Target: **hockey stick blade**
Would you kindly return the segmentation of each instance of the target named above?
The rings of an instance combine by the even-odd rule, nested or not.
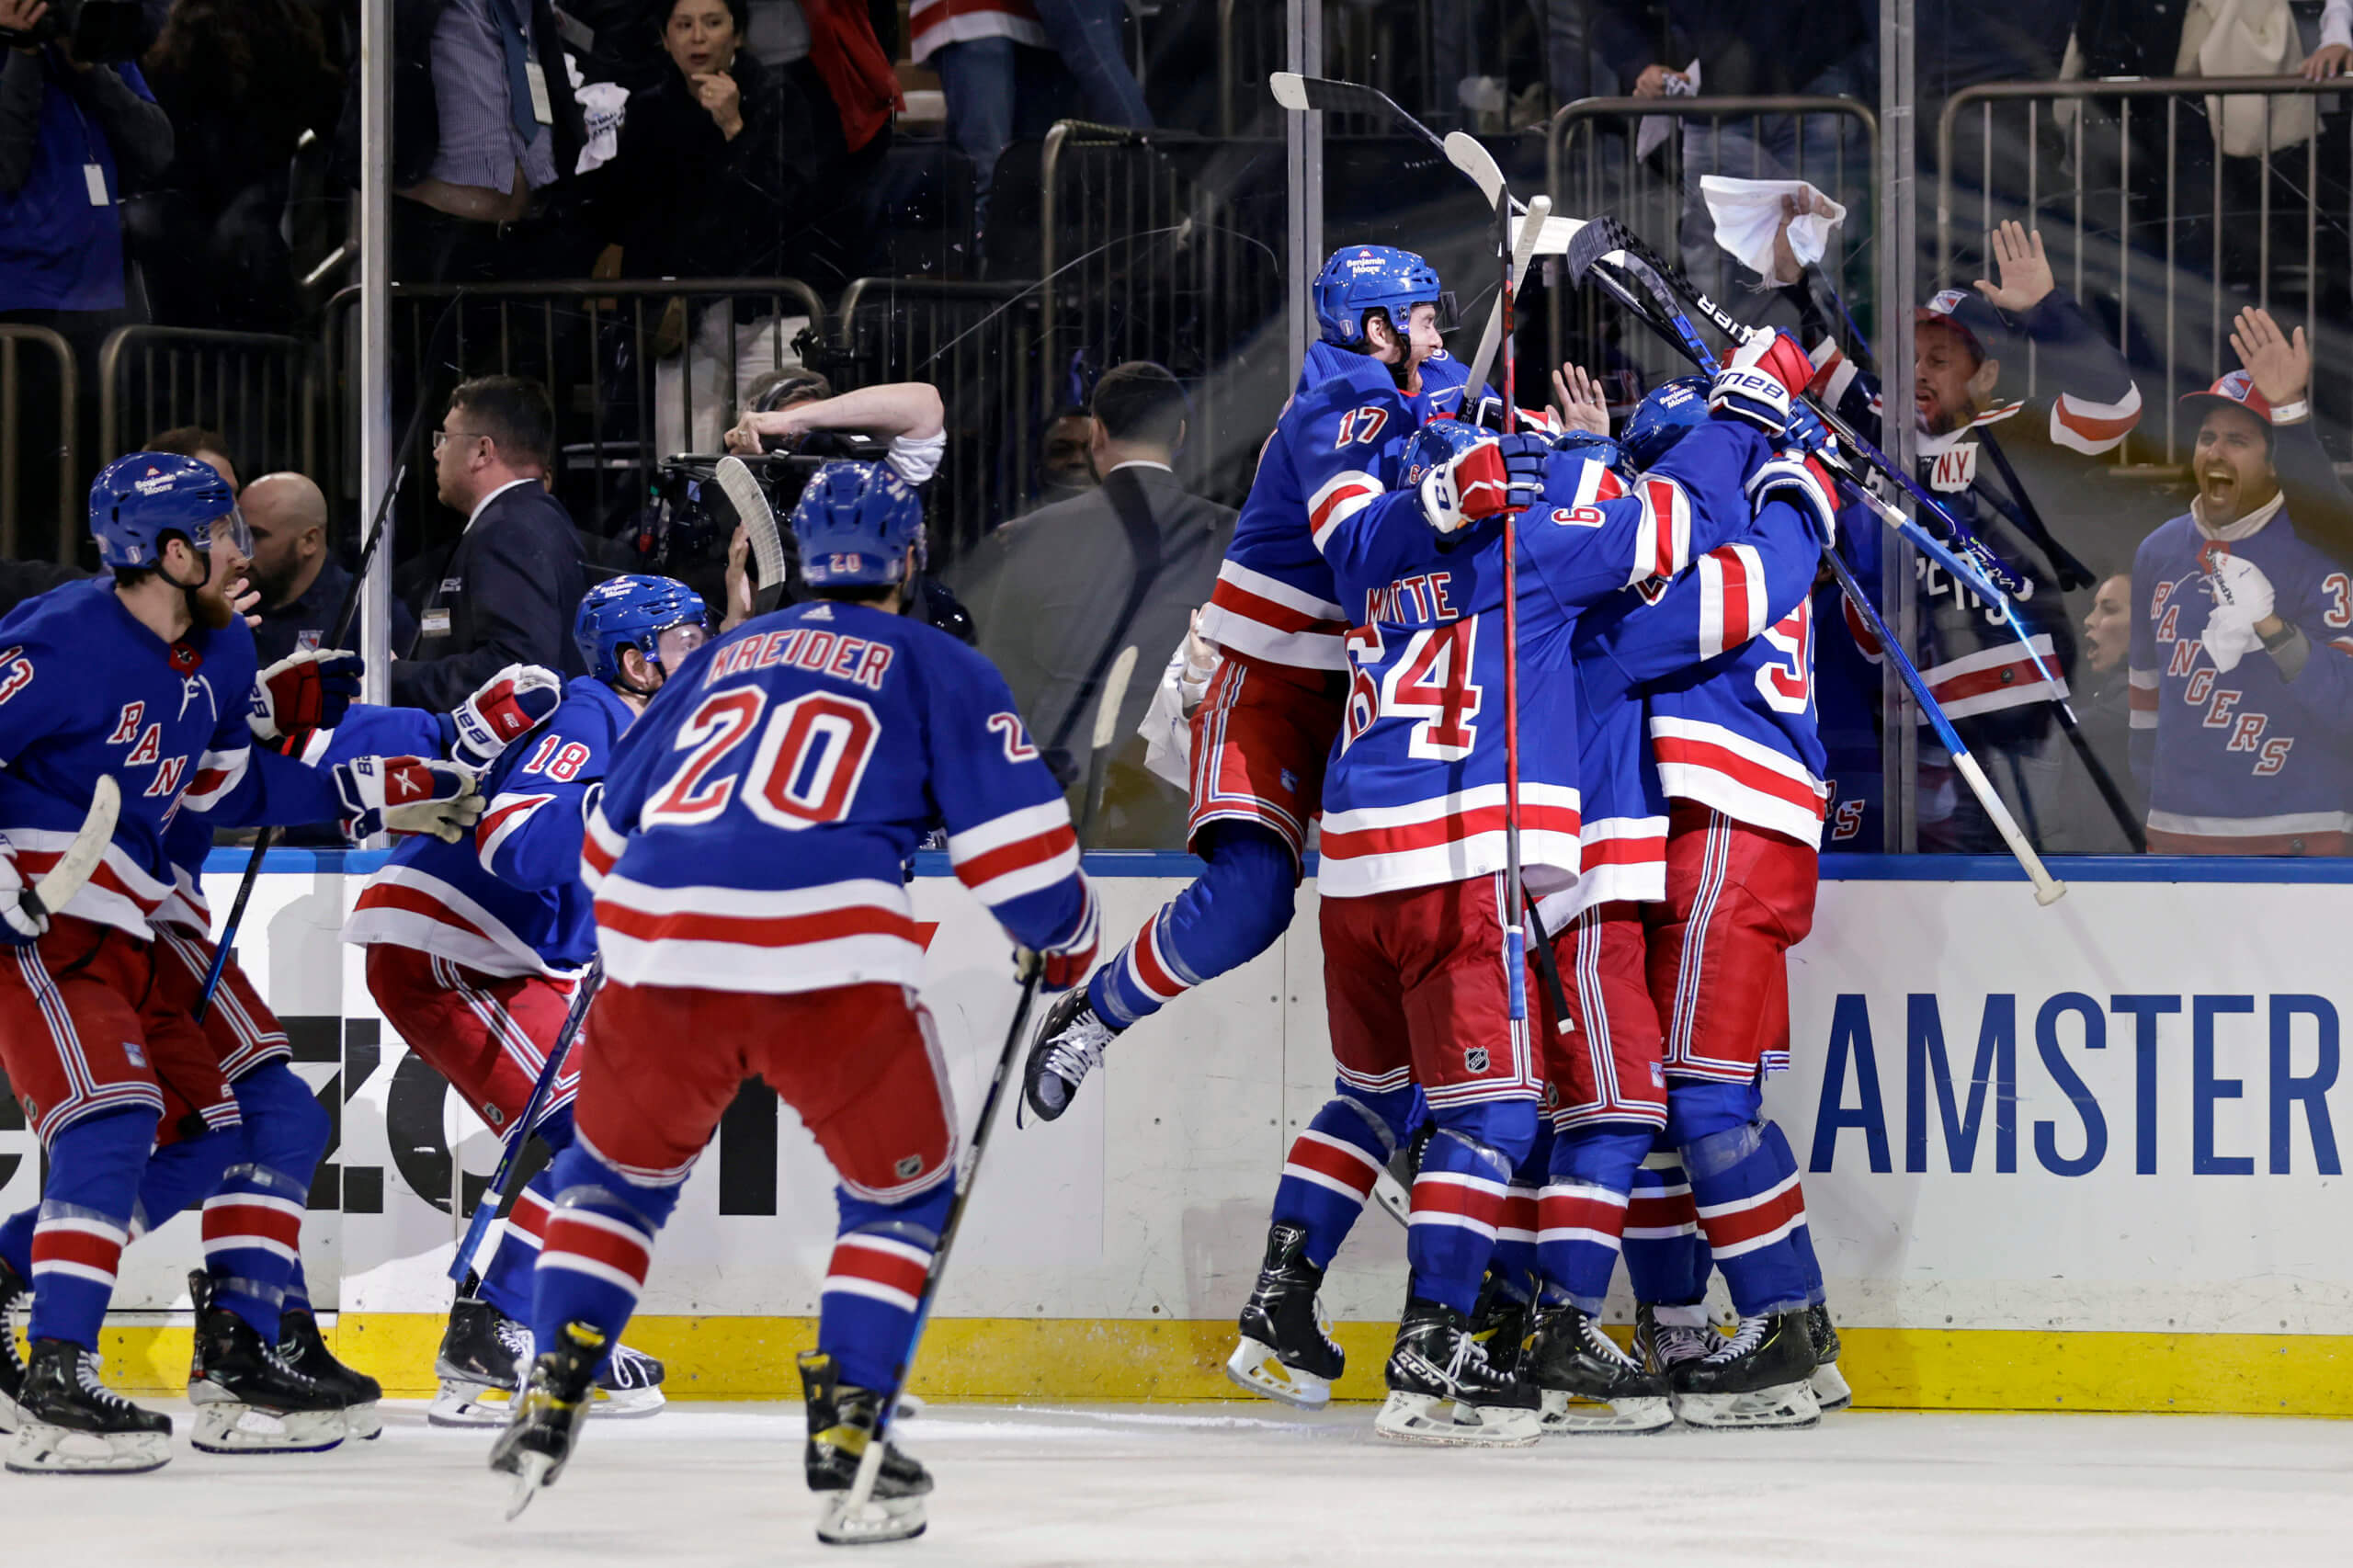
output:
[[[1441,150],[1445,143],[1438,134],[1381,90],[1360,84],[1285,71],[1271,73],[1268,79],[1269,91],[1282,108],[1293,112],[1325,111],[1325,112],[1383,113]]]
[[[1518,221],[1512,258],[1514,291],[1518,290],[1548,225],[1550,198],[1540,194],[1532,200],[1524,217]],[[1500,292],[1472,364],[1466,387],[1474,389],[1484,385],[1488,373],[1501,347],[1503,303]]]
[[[37,885],[18,892],[24,910],[37,924],[61,912],[87,883],[109,846],[119,816],[120,801],[119,785],[111,774],[100,774],[96,782],[92,802],[73,841]]]
[[[740,522],[745,527],[758,577],[756,605],[762,610],[773,608],[786,580],[787,572],[779,522],[763,486],[740,457],[730,455],[720,460],[714,475]]]
[[[1109,749],[1118,738],[1119,718],[1138,658],[1138,646],[1130,644],[1120,650],[1105,676],[1093,725],[1087,769],[1074,831],[1082,854],[1096,816],[1106,780]]]
[[[1572,282],[1579,286],[1585,285],[1595,263],[1606,259],[1623,261],[1625,230],[1618,219],[1607,215],[1584,222],[1567,245],[1562,257]]]

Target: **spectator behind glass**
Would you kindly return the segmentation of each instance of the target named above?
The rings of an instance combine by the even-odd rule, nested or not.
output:
[[[559,183],[574,173],[585,140],[584,123],[564,62],[553,10],[547,0],[394,0],[392,187],[406,201],[395,205],[391,270],[397,280],[480,282],[569,275],[586,264],[548,207]],[[347,183],[358,185],[358,88],[355,52],[339,131]]]
[[[2132,585],[2129,572],[2105,574],[2097,585],[2083,621],[2083,655],[2076,671],[2072,699],[2082,732],[2136,814],[2145,812],[2145,795],[2131,771],[2130,734],[2131,711],[2128,659],[2131,635]],[[2055,805],[2067,817],[2066,840],[2076,853],[2128,853],[2131,846],[2119,825],[2091,789],[2063,792]]]
[[[249,586],[260,596],[254,634],[263,669],[297,651],[325,647],[350,582],[349,574],[327,546],[327,502],[316,483],[296,472],[259,476],[238,495],[238,504],[253,538],[253,552],[247,574]],[[411,647],[416,635],[416,621],[406,605],[395,599],[391,607],[392,649]],[[342,646],[357,646],[357,618],[341,641]]]
[[[1096,433],[1095,420],[1085,409],[1066,405],[1054,413],[1045,426],[1041,441],[1039,478],[1040,485],[1032,508],[1053,504],[1093,489],[1100,482],[1090,454]]]
[[[145,57],[144,69],[176,131],[176,153],[154,233],[142,234],[148,256],[171,262],[144,268],[159,318],[182,325],[279,331],[291,324],[300,306],[280,221],[289,195],[290,161],[305,132],[333,134],[341,90],[315,11],[301,0],[176,0],[159,40]]]
[[[466,529],[425,585],[417,641],[410,656],[396,661],[389,675],[394,705],[447,710],[509,663],[537,664],[568,676],[587,673],[571,630],[586,583],[573,520],[545,483],[556,448],[552,410],[543,388],[512,377],[491,375],[457,386],[433,442],[438,498],[468,517]]]
[[[219,432],[197,426],[187,426],[173,428],[151,437],[140,449],[178,455],[204,462],[217,471],[234,494],[240,484],[237,470],[228,452],[228,439]]]
[[[1124,57],[1120,0],[912,0],[910,59],[938,71],[946,100],[949,140],[972,162],[977,194],[975,221],[983,230],[995,165],[1012,141],[1041,138],[1059,119],[1084,118],[1099,123],[1150,128],[1154,122]]]
[[[2134,770],[2149,790],[2148,844],[2153,853],[2334,856],[2347,852],[2353,790],[2353,578],[2302,537],[2279,484],[2291,442],[2318,449],[2308,422],[2282,426],[2249,371],[2238,370],[2180,400],[2185,413],[2199,419],[2191,464],[2197,489],[2188,513],[2166,522],[2142,543],[2133,562],[2130,664],[2131,744]]]
[[[745,0],[675,0],[665,15],[661,43],[671,67],[654,85],[631,98],[605,197],[625,277],[652,278],[790,276],[837,280],[830,245],[807,224],[811,192],[824,176],[813,108],[795,86],[742,49]],[[654,404],[659,451],[713,451],[749,386],[786,362],[797,363],[791,340],[809,324],[806,316],[776,317],[766,295],[687,303],[683,347],[657,359]],[[678,389],[681,373],[689,377],[693,424],[688,431]]]
[[[0,322],[49,328],[63,336],[75,357],[79,391],[70,429],[57,429],[54,416],[33,412],[63,406],[51,357],[37,350],[22,357],[20,449],[28,454],[54,444],[95,452],[98,427],[97,352],[107,334],[141,315],[130,308],[119,204],[126,180],[134,185],[158,177],[173,160],[173,128],[134,64],[79,62],[64,42],[0,48]],[[25,516],[53,515],[73,498],[59,496],[40,465],[28,463],[26,475],[8,475]],[[0,28],[18,32],[39,24],[51,10],[45,0],[0,0]]]

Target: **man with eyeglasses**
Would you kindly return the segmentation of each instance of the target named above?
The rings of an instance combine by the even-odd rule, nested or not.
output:
[[[468,517],[464,531],[422,587],[415,646],[389,671],[392,703],[446,711],[508,665],[538,665],[570,677],[588,674],[570,632],[587,583],[571,516],[547,488],[555,449],[552,409],[540,386],[513,377],[493,376],[468,381],[456,388],[433,445],[438,498]]]

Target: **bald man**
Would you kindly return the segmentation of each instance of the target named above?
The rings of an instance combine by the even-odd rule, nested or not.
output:
[[[263,668],[298,650],[320,647],[326,640],[351,579],[327,547],[327,504],[318,486],[305,475],[289,472],[261,475],[241,493],[238,504],[253,534],[252,585],[263,595],[255,639]],[[411,645],[416,625],[406,607],[394,599],[392,645],[396,651]],[[355,648],[356,630],[346,633],[342,645]]]

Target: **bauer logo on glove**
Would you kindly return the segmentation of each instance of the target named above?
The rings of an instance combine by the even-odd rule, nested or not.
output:
[[[483,803],[472,771],[457,764],[408,756],[389,758],[361,757],[336,766],[332,772],[345,812],[339,825],[347,837],[356,842],[381,832],[430,835],[446,842],[456,842],[481,814]]]

